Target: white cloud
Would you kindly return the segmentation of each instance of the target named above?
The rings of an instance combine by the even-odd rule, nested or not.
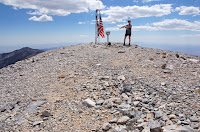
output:
[[[109,27],[105,29],[108,31],[116,31],[123,30],[118,28],[120,27]]]
[[[122,23],[124,24],[119,24],[115,27],[109,27],[105,29],[108,31],[116,31],[123,30],[123,28],[120,29],[120,27],[127,25],[127,23]]]
[[[29,19],[29,20],[36,21],[43,21],[41,22],[49,21],[53,21],[53,18],[51,16],[45,15],[43,15],[39,17],[34,16],[30,18]]]
[[[134,31],[148,31],[159,30],[155,27],[154,27],[147,25],[143,25],[145,26],[133,26],[132,29]],[[123,28],[121,29],[119,28],[125,25],[127,25],[125,22],[124,24],[120,24],[116,26],[118,27],[110,27],[106,28],[106,30],[113,31],[125,30]]]
[[[90,22],[90,24],[95,25],[93,24],[97,24],[94,22]]]
[[[110,7],[106,10],[102,11],[102,14],[106,15],[108,17],[104,17],[102,18],[104,22],[110,23],[123,22],[127,19],[130,18],[132,19],[144,17],[150,17],[154,16],[158,17],[170,14],[172,10],[171,9],[171,4],[157,4],[159,5],[147,6],[129,6],[123,7],[117,6],[113,7],[113,6]]]
[[[159,1],[161,0],[141,0],[145,3],[146,2]]]
[[[153,34],[141,35],[134,34],[133,37],[133,41],[137,42],[141,42],[145,44],[157,44],[161,45],[164,44],[164,45],[168,44],[185,45],[185,44],[188,45],[192,44],[193,45],[200,45],[200,39],[199,37],[187,38],[180,37],[179,35],[172,35],[174,34],[168,35],[161,35],[155,34],[151,33]]]
[[[200,8],[199,7],[195,7],[191,6],[190,7],[182,6],[180,7],[176,7],[175,11],[180,11],[179,15],[192,15],[197,16],[195,15],[200,15]]]
[[[181,37],[185,38],[189,38],[198,37],[199,39],[200,35],[200,34],[184,34],[186,35],[181,35]]]
[[[161,1],[159,0],[139,0],[142,1],[143,3],[147,2],[158,1]],[[140,1],[138,0],[133,0],[133,2],[138,3]]]
[[[80,35],[81,38],[85,38],[89,36],[87,35]]]
[[[134,31],[151,31],[158,30],[156,27],[148,26],[133,26],[132,29]],[[106,30],[111,31],[115,31],[124,30],[119,28],[120,27],[109,27],[107,28],[106,29]]]
[[[136,31],[153,31],[158,30],[157,27],[149,26],[145,26],[147,25],[143,26],[133,26],[133,30]]]
[[[85,24],[85,22],[78,22],[78,24]]]
[[[159,22],[157,22],[150,24],[138,26],[133,26],[132,30],[135,31],[147,31],[164,30],[183,30],[196,31],[200,31],[200,22],[198,21],[190,22],[185,20],[177,19],[166,19],[166,20]],[[121,30],[118,28],[122,26],[123,25],[117,25],[117,27],[110,27],[106,28],[106,30],[115,31]]]
[[[64,16],[68,15],[72,13],[76,13],[87,12],[90,10],[95,10],[97,6],[99,9],[106,8],[100,0],[41,0],[43,1],[39,0],[0,0],[0,3],[4,3],[2,4],[13,6],[14,9],[29,9],[31,10],[27,13],[33,15],[42,15],[44,14],[49,15],[53,15]]]
[[[200,22],[198,21],[192,22],[194,23],[185,20],[177,19],[167,19],[161,22],[157,22],[153,23],[153,26],[157,27],[160,30],[185,30],[196,31],[200,31]]]

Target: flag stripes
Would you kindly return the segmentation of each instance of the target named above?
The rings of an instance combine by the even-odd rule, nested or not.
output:
[[[99,32],[99,36],[100,34],[102,38],[106,37],[104,35],[104,30],[103,23],[101,17],[101,13],[100,15],[100,19]]]
[[[98,10],[98,9],[96,10],[96,27],[97,27],[96,32],[98,38],[99,37],[99,34],[103,39],[105,36],[104,36],[104,27],[103,27],[103,23],[101,18],[100,10]],[[99,19],[100,19],[100,21],[98,20],[98,15],[99,15]],[[95,39],[97,39],[95,38]],[[96,41],[96,40],[95,41]]]

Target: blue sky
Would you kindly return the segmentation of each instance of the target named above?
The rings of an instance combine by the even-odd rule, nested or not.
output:
[[[105,31],[111,31],[110,40],[112,42],[123,42],[124,33],[125,33],[124,29],[119,30],[119,27],[126,24],[129,18],[132,22],[133,27],[132,36],[132,43],[153,44],[157,44],[164,45],[168,44],[181,45],[200,45],[200,2],[197,0],[122,0],[72,0],[43,0],[41,3],[41,0],[0,0],[0,47],[18,47],[22,46],[45,47],[53,47],[60,44],[69,43],[81,43],[94,42],[94,29],[95,9],[100,7]],[[100,40],[101,42],[105,42],[106,38]]]

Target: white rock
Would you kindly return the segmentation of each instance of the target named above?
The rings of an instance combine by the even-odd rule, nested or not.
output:
[[[136,106],[141,102],[139,101],[135,101],[133,102],[134,106]]]
[[[83,105],[84,105],[88,107],[95,107],[96,103],[95,102],[88,98],[87,99],[83,101]]]
[[[198,63],[200,61],[196,59],[189,59],[189,61],[196,63]]]
[[[194,122],[198,122],[198,118],[196,116],[192,116],[191,118],[190,116],[190,121]]]
[[[96,105],[102,105],[104,102],[104,100],[97,100],[96,103]]]
[[[167,118],[172,119],[176,119],[177,118],[176,115],[172,114],[167,116],[169,117]]]
[[[99,76],[99,79],[102,80],[107,80],[111,78],[108,76]]]
[[[128,132],[126,130],[126,126],[120,125],[115,127],[113,132]]]
[[[120,118],[119,118],[117,122],[119,124],[125,124],[130,118],[128,116],[124,116]]]
[[[119,108],[124,109],[128,109],[132,106],[128,104],[121,104],[120,106],[119,104]]]
[[[166,126],[162,128],[163,130],[163,132],[183,132],[181,131],[188,132],[195,132],[195,130],[188,126],[184,126],[174,125],[168,125],[170,126]]]
[[[168,65],[165,67],[171,70],[175,69],[174,68],[174,66],[172,65]]]
[[[105,82],[105,86],[108,87],[110,86],[108,82]]]
[[[163,82],[162,81],[161,86],[166,86],[166,84],[167,83]]]
[[[150,129],[150,127],[148,126],[144,126],[144,130],[143,128],[142,132],[151,132]]]
[[[109,123],[117,123],[118,119],[116,118],[115,118],[111,120],[110,119]]]
[[[102,129],[106,131],[110,129],[111,128],[111,124],[107,123],[104,123],[102,127]]]
[[[118,53],[125,53],[125,51],[118,51]]]
[[[120,103],[121,105],[122,100],[119,98],[112,98],[112,102],[119,105]]]
[[[142,97],[138,97],[140,96],[136,97],[135,98],[136,101],[141,101],[142,99]]]
[[[119,76],[118,75],[117,79],[120,80],[124,81],[125,80],[125,76],[123,75]]]
[[[33,126],[39,125],[43,122],[45,121],[35,121],[34,123],[33,121]]]
[[[122,99],[123,100],[128,100],[130,98],[124,93],[121,95]]]

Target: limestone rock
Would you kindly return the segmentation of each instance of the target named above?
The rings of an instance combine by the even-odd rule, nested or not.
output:
[[[113,103],[120,105],[122,101],[120,98],[114,98],[112,99]]]
[[[125,53],[125,51],[121,51],[123,50],[119,51],[117,52],[119,53]]]
[[[155,114],[155,118],[158,119],[162,117],[163,115],[161,111],[156,111]]]
[[[172,114],[167,116],[169,117],[167,118],[172,119],[176,119],[177,118],[176,115]]]
[[[124,117],[119,118],[117,122],[117,124],[121,124],[122,125],[124,124],[129,120],[131,119],[127,116],[122,116]]]
[[[96,105],[102,105],[104,102],[104,100],[97,100],[96,103]]]
[[[111,78],[108,76],[99,76],[99,79],[102,80],[109,80]]]
[[[63,74],[62,74],[57,77],[59,78],[65,78],[67,76]]]
[[[11,110],[14,109],[15,105],[14,107],[14,104],[10,103],[7,103],[5,104],[0,107],[0,111],[3,112],[7,110]]]
[[[111,124],[107,123],[104,123],[102,127],[103,130],[106,131],[110,129],[111,128]]]
[[[96,103],[90,99],[88,97],[87,99],[83,101],[83,105],[87,106],[88,107],[95,107],[96,105]]]
[[[198,63],[200,61],[196,59],[189,59],[189,61],[196,63]]]
[[[162,81],[161,86],[166,86],[166,84],[167,83],[163,82]]]
[[[51,113],[48,111],[43,111],[41,115],[41,117],[47,117],[51,116]]]
[[[150,131],[153,132],[162,132],[162,129],[160,123],[157,121],[150,120],[148,124],[149,128],[150,126]]]
[[[33,126],[39,125],[45,121],[34,121],[33,124]]]
[[[198,122],[198,118],[196,116],[192,116],[191,118],[190,116],[190,121],[193,122]]]
[[[109,123],[117,123],[118,119],[116,118],[115,118],[111,120],[110,119]]]
[[[120,75],[122,76],[118,76],[117,79],[120,80],[124,81],[126,79],[124,75]]]
[[[126,126],[121,126],[123,125],[119,126],[116,126],[113,131],[114,132],[128,132],[126,130]]]
[[[46,101],[34,101],[32,102],[28,105],[26,110],[23,112],[27,112],[27,113],[35,111],[36,109],[46,103]]]
[[[124,93],[121,95],[122,99],[123,100],[128,100],[130,98]]]
[[[135,101],[133,102],[134,106],[136,106],[141,102],[139,101]]]
[[[195,130],[188,126],[184,126],[174,125],[168,125],[170,126],[166,126],[162,128],[163,130],[163,132],[197,132]]]

